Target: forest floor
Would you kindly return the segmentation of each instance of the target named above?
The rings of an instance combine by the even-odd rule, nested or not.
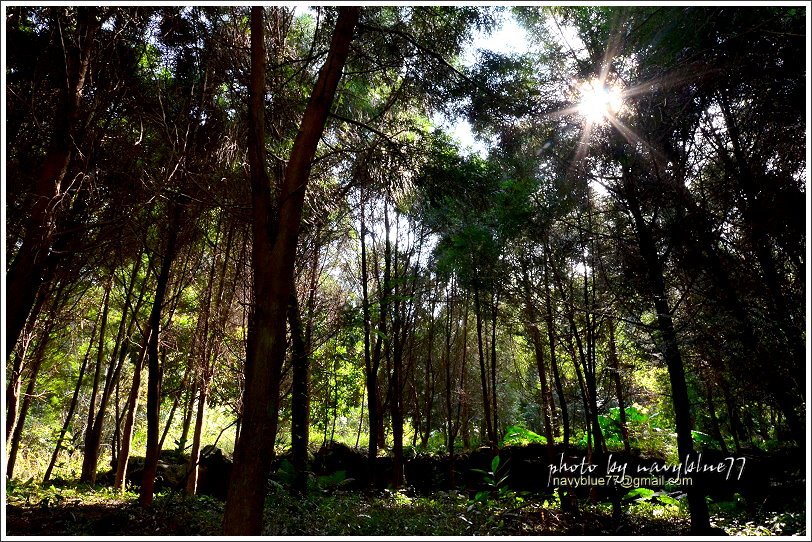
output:
[[[282,488],[274,488],[267,502],[265,535],[567,535],[682,535],[688,532],[688,515],[681,507],[644,503],[624,506],[624,518],[619,522],[613,520],[609,504],[582,504],[579,516],[562,513],[557,503],[537,497],[512,494],[475,503],[459,492],[439,492],[430,496],[410,497],[405,493],[387,491],[371,495],[358,492],[316,491],[305,497],[295,497]],[[139,507],[135,493],[114,494],[108,489],[92,489],[80,486],[42,487],[32,484],[12,487],[7,493],[5,535],[96,535],[165,536],[216,535],[221,529],[223,502],[210,497],[188,497],[175,493],[160,493],[148,511]],[[757,517],[724,503],[712,508],[714,524],[732,535],[806,534],[803,502],[794,512],[764,513]]]

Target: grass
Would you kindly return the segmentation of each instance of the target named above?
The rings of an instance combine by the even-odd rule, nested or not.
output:
[[[474,501],[465,493],[454,491],[438,492],[428,496],[411,495],[406,491],[385,491],[372,494],[344,491],[339,487],[315,487],[305,496],[294,495],[282,486],[272,485],[266,502],[264,535],[283,536],[308,535],[354,536],[417,535],[685,535],[688,528],[688,513],[680,506],[643,502],[626,506],[624,516],[619,524],[612,519],[609,503],[581,503],[581,514],[576,517],[561,513],[557,498],[515,494],[512,490],[483,501]],[[160,493],[149,510],[140,509],[134,492],[115,493],[111,489],[72,484],[41,486],[31,481],[23,484],[10,482],[7,487],[7,535],[216,535],[221,531],[224,502],[206,496],[190,497],[175,493]],[[761,512],[754,517],[730,502],[710,504],[714,523],[733,535],[805,534],[803,503],[795,511]]]

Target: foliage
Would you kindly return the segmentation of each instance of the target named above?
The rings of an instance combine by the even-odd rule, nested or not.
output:
[[[492,458],[489,471],[475,468],[471,470],[482,475],[482,482],[490,489],[477,492],[474,497],[475,502],[486,500],[490,497],[501,499],[508,496],[512,493],[507,484],[509,476],[508,460],[500,466],[501,460],[500,456],[497,455]]]
[[[546,437],[538,434],[523,427],[514,425],[509,427],[505,431],[505,435],[503,438],[501,446],[514,445],[525,445],[530,443],[545,444],[547,443]]]
[[[677,460],[677,419],[682,446],[718,451],[757,448],[771,455],[804,443],[806,191],[804,9],[785,6],[520,6],[508,13],[531,37],[521,52],[472,51],[506,10],[477,6],[365,6],[312,166],[293,267],[298,334],[291,311],[289,348],[272,387],[280,391],[275,447],[281,452],[291,442],[293,414],[308,414],[310,446],[332,441],[367,447],[375,420],[383,455],[414,452],[463,451],[481,444],[556,444],[585,445],[600,432],[611,451],[621,449],[626,433],[632,452]],[[32,290],[28,300],[9,301],[7,313],[22,319],[20,339],[7,347],[9,439],[9,500],[57,511],[77,499],[96,505],[107,496],[62,485],[36,487],[54,453],[54,481],[78,478],[83,459],[97,457],[102,471],[120,451],[126,409],[135,408],[131,453],[143,456],[146,437],[145,386],[134,386],[151,331],[148,321],[162,274],[168,292],[160,312],[158,425],[166,449],[212,444],[231,452],[243,417],[248,336],[255,331],[252,227],[269,216],[255,216],[245,180],[250,28],[248,8],[235,6],[11,6],[6,17],[6,248],[11,294]],[[424,516],[445,505],[438,531],[448,534],[501,532],[523,497],[506,490],[506,468],[497,457],[481,479],[488,488],[462,511],[459,494],[432,501],[400,491],[367,499],[342,493],[350,481],[342,472],[308,479],[313,498],[298,504],[284,495],[294,473],[285,461],[273,480],[275,496],[305,521],[334,532],[386,532],[387,514],[409,532],[432,532]],[[275,5],[266,9],[265,133],[261,134],[275,216],[279,186],[338,13],[336,7],[295,8]],[[738,501],[711,504],[729,519],[729,530],[753,534],[799,530],[797,514],[778,515]],[[622,106],[602,120],[584,119],[576,90],[596,78],[625,88]],[[685,513],[671,495],[635,489],[623,501],[641,517],[679,520]],[[466,150],[439,126],[467,120],[484,151]],[[305,344],[307,371],[293,371],[295,339]],[[88,445],[95,418],[104,423],[97,451]],[[167,513],[200,502],[163,499]],[[294,402],[292,390],[305,388],[308,402]],[[376,360],[377,373],[367,374],[368,353]],[[178,244],[174,259],[167,258],[170,238]],[[86,60],[88,77],[76,71]]]

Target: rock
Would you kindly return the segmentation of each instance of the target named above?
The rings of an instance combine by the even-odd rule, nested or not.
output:
[[[225,499],[227,493],[228,483],[233,464],[232,461],[225,456],[222,450],[213,446],[207,446],[202,449],[201,454],[200,465],[197,488],[198,494],[208,495],[221,499]]]

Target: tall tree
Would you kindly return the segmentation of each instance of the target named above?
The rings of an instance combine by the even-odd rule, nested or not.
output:
[[[252,266],[254,273],[254,304],[250,323],[246,363],[243,429],[235,453],[234,467],[231,475],[224,517],[224,534],[261,534],[265,483],[269,471],[277,422],[277,407],[279,403],[279,377],[285,353],[286,317],[305,192],[313,158],[348,54],[353,32],[360,14],[360,7],[341,7],[327,58],[314,87],[293,146],[279,195],[278,218],[274,222],[269,180],[265,168],[264,90],[265,86],[264,20],[263,7],[253,7],[251,15],[251,64],[249,150],[253,213],[253,239]]]

